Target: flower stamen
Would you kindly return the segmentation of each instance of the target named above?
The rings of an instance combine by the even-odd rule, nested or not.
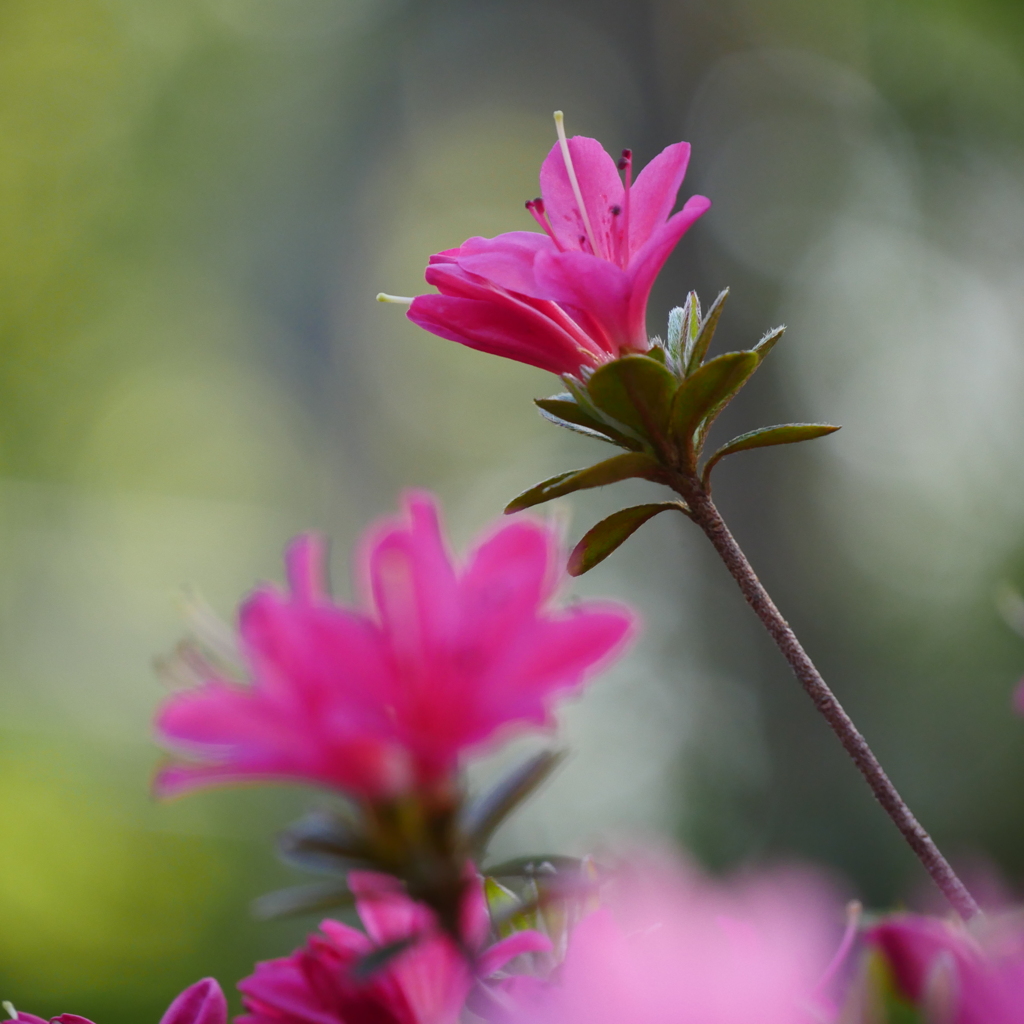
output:
[[[581,214],[583,223],[593,254],[597,256],[604,255],[598,247],[572,161],[564,126],[564,116],[562,111],[554,111],[554,118],[560,147],[570,183]]]
[[[622,209],[622,217],[620,234],[621,242],[620,264],[624,267],[628,264],[630,256],[629,241],[629,218],[632,163],[632,150],[624,149],[617,166],[620,171],[624,171],[624,197]]]
[[[389,293],[379,292],[376,297],[376,301],[384,303],[411,305],[414,300],[414,297],[406,297],[388,294]]]
[[[556,246],[559,251],[564,251],[563,247],[555,235],[549,221],[543,200],[539,198],[525,202],[525,207]]]

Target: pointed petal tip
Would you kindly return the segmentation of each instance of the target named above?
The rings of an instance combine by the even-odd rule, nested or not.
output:
[[[214,979],[208,977],[188,987],[173,1001],[159,1024],[226,1024],[228,1011],[226,999],[218,982]]]
[[[325,536],[313,530],[293,538],[286,548],[285,557],[286,570],[290,588],[295,598],[304,603],[311,603],[326,597],[327,585],[325,569],[327,558],[328,544]]]

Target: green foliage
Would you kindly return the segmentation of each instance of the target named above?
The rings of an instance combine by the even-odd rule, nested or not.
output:
[[[542,751],[511,771],[492,789],[469,804],[464,813],[461,825],[466,835],[472,852],[478,856],[482,855],[494,833],[512,811],[537,789],[551,774],[564,758],[564,753],[560,751]]]
[[[739,435],[717,450],[706,462],[702,475],[705,486],[714,466],[723,458],[734,453],[755,448],[794,443],[817,438],[835,432],[840,427],[826,424],[786,424],[760,428]]]
[[[597,524],[584,536],[571,553],[568,562],[569,575],[578,576],[588,571],[607,557],[642,525],[661,512],[672,509],[688,514],[686,506],[680,502],[662,502],[639,505],[619,510]]]
[[[601,562],[651,517],[671,507],[689,515],[687,500],[699,490],[709,491],[710,472],[727,455],[750,449],[810,440],[839,429],[828,424],[787,424],[760,428],[736,437],[713,453],[699,468],[710,426],[746,383],[784,333],[782,325],[766,333],[753,348],[706,358],[730,290],[724,289],[702,318],[699,299],[694,291],[670,313],[665,343],[655,338],[647,354],[629,354],[584,373],[582,381],[565,374],[566,393],[535,401],[544,417],[558,425],[626,449],[629,454],[617,456],[585,469],[562,473],[530,488],[507,505],[506,512],[515,512],[573,492],[637,477],[671,486],[685,501],[645,504],[617,511],[590,530],[575,548],[569,559],[569,572],[578,576]]]
[[[686,375],[692,374],[702,364],[712,340],[729,293],[728,287],[719,294],[703,320],[699,320],[700,310],[695,293],[691,293],[694,299],[690,319],[691,336],[688,340],[683,359]]]
[[[655,459],[642,453],[630,453],[616,456],[588,468],[559,474],[532,487],[514,499],[505,509],[506,514],[513,513],[579,490],[597,487],[627,479],[638,478],[661,482],[665,479],[664,471]]]
[[[565,394],[546,399],[536,399],[535,403],[545,418],[554,423],[576,432],[610,441],[630,450],[640,450],[644,443],[636,437],[628,435],[610,424],[607,419],[591,415],[573,399],[571,395]]]
[[[698,431],[703,434],[712,421],[755,371],[760,361],[754,352],[744,351],[723,354],[701,366],[681,384],[675,396],[671,411],[671,433],[683,459],[689,461],[691,454],[698,455],[700,451],[694,451],[695,437]]]
[[[679,385],[678,377],[662,363],[645,355],[629,355],[603,365],[594,372],[587,385],[588,392],[595,405],[606,414],[632,428],[656,446],[663,440],[668,424],[673,397]]]

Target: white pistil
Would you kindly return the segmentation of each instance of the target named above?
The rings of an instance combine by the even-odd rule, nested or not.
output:
[[[17,1019],[18,1013],[13,1005],[10,1001],[2,1001],[2,1006],[12,1020]]]
[[[376,301],[384,303],[394,304],[411,305],[415,298],[392,295],[381,292],[376,295]]]
[[[604,255],[597,247],[595,237],[574,168],[571,157],[564,127],[564,116],[562,111],[554,111],[554,117],[558,139],[571,186],[580,211],[586,233],[591,245],[593,254],[597,256]]]

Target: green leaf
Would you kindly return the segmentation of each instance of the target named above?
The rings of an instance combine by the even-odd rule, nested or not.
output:
[[[544,417],[555,424],[574,431],[606,442],[610,441],[631,450],[637,450],[642,446],[640,442],[622,433],[602,420],[593,417],[584,410],[568,394],[534,400]]]
[[[826,424],[787,424],[760,428],[737,436],[720,448],[708,459],[703,471],[703,479],[706,484],[712,469],[721,459],[734,453],[756,448],[793,443],[814,439],[835,432],[840,427]]]
[[[350,969],[350,976],[358,982],[365,982],[414,945],[419,942],[422,937],[418,934],[413,934],[377,947],[357,960]]]
[[[759,359],[753,351],[740,351],[721,355],[700,366],[683,383],[675,397],[671,412],[671,430],[681,450],[688,451],[692,446],[694,433],[701,421],[713,419],[759,365]]]
[[[673,509],[688,514],[687,506],[677,501],[639,505],[620,510],[598,523],[584,536],[571,553],[568,562],[568,573],[573,576],[582,575],[605,559],[641,526],[660,512]]]
[[[288,827],[277,838],[278,854],[283,861],[293,867],[319,873],[343,875],[353,868],[370,865],[372,858],[365,839],[354,825],[333,812],[322,811],[311,813]]]
[[[506,514],[519,511],[578,490],[598,487],[632,478],[639,478],[662,482],[664,473],[659,463],[648,455],[631,452],[615,456],[588,468],[559,474],[534,486],[514,499],[505,509]]]
[[[725,288],[717,297],[697,329],[684,354],[683,364],[687,375],[694,373],[701,364],[708,350],[724,307],[725,302],[729,294],[729,289]],[[699,316],[699,305],[697,309]]]
[[[572,397],[585,413],[592,418],[605,424],[617,432],[636,440],[638,449],[645,445],[644,437],[625,424],[615,419],[596,406],[586,388],[581,382],[569,374],[563,374],[561,378],[565,384]]]
[[[603,365],[595,370],[587,384],[588,392],[596,407],[646,437],[653,439],[664,436],[668,421],[672,398],[680,383],[677,377],[662,363],[645,355],[629,355]]]
[[[699,298],[695,290],[688,293],[683,308],[682,333],[681,341],[682,345],[682,351],[680,355],[680,364],[685,367],[692,349],[699,330],[701,319],[701,311]]]
[[[343,881],[332,881],[292,887],[268,893],[253,900],[250,906],[251,914],[258,920],[268,920],[305,913],[322,912],[327,909],[352,906],[356,900]]]
[[[669,356],[674,362],[679,363],[681,359],[684,346],[683,341],[684,324],[686,313],[686,307],[674,307],[670,312],[668,318],[667,343],[666,347]]]
[[[754,347],[753,351],[757,353],[760,359],[763,360],[782,336],[786,329],[786,325],[782,325],[767,332]]]
[[[479,855],[484,851],[493,834],[509,814],[541,785],[565,757],[564,751],[543,751],[526,761],[511,772],[488,793],[471,804],[464,814],[463,826],[474,852]]]
[[[515,858],[481,870],[484,875],[496,878],[506,877],[515,878],[529,878],[549,876],[565,872],[579,871],[582,861],[578,858],[560,854],[535,854]]]

